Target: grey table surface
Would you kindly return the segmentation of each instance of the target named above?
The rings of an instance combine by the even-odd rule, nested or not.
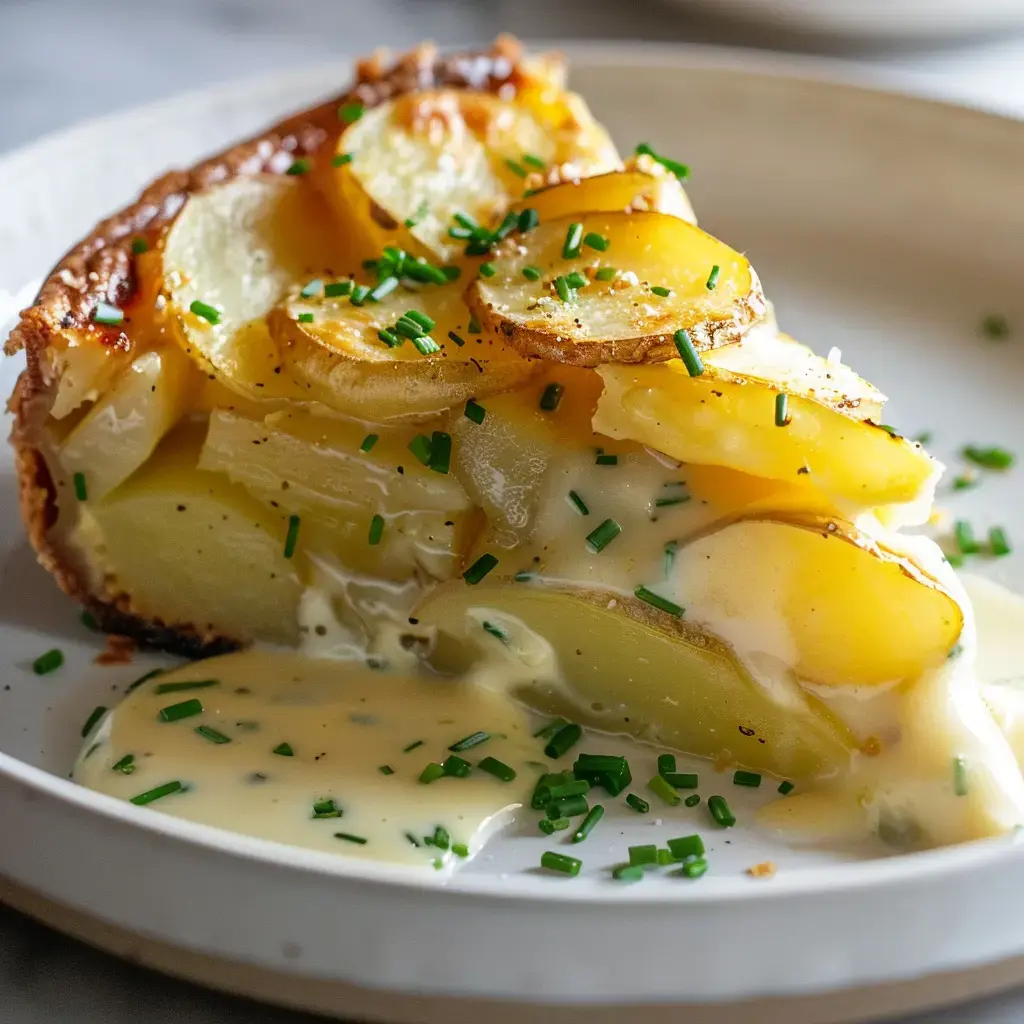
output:
[[[0,0],[0,153],[83,119],[217,81],[303,67],[371,49],[383,41],[396,48],[429,37],[443,44],[482,42],[505,30],[529,39],[640,39],[827,51],[830,56],[898,74],[921,92],[1024,114],[1024,37],[1003,36],[940,49],[851,46],[840,41],[789,37],[698,16],[656,0],[570,2],[563,0],[176,0],[172,5],[133,0]],[[55,933],[9,909],[0,907],[0,1024],[263,1024],[311,1024],[313,1018],[215,994],[123,963]],[[909,1019],[902,1024],[1018,1024],[1024,1020],[1024,990],[985,1001]]]

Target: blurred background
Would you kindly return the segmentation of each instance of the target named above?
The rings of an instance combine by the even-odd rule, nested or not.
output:
[[[916,90],[1024,113],[1024,0],[337,0],[85,0],[0,0],[0,149],[8,149],[76,121],[213,82],[324,63],[386,43],[397,48],[427,37],[443,44],[482,42],[505,30],[530,40],[630,40],[703,43],[827,55],[907,76]]]

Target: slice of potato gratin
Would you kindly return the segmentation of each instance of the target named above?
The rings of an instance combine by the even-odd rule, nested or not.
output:
[[[1024,818],[1024,781],[973,677],[974,635],[970,604],[935,545],[894,531],[927,521],[940,466],[918,445],[879,425],[885,397],[851,370],[780,334],[749,260],[696,226],[679,165],[643,145],[626,162],[566,80],[558,58],[528,58],[506,39],[486,52],[443,57],[423,46],[390,65],[365,61],[351,90],[191,169],[166,175],[77,246],[57,266],[7,342],[28,359],[11,402],[23,515],[42,564],[112,632],[193,656],[263,641],[293,645],[328,632],[349,657],[411,652],[438,672],[492,674],[526,704],[591,726],[801,782],[802,791],[768,809],[773,823],[819,834],[836,815],[908,846],[1001,833]]]

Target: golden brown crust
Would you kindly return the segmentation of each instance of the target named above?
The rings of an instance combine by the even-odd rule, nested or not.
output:
[[[500,37],[488,51],[442,56],[430,45],[420,46],[388,66],[379,54],[358,64],[354,87],[318,106],[292,116],[264,132],[186,170],[171,171],[144,190],[134,203],[100,223],[86,238],[69,251],[48,275],[32,307],[24,311],[3,348],[8,355],[25,350],[26,366],[7,405],[15,418],[10,440],[15,450],[22,519],[41,564],[53,574],[63,591],[87,604],[104,630],[133,637],[141,644],[191,656],[219,654],[238,645],[229,638],[207,635],[200,630],[144,619],[132,613],[125,598],[96,595],[48,533],[56,518],[55,488],[39,446],[43,424],[53,402],[57,379],[46,353],[63,331],[87,332],[107,346],[130,349],[131,341],[120,329],[98,327],[91,319],[99,302],[122,306],[130,302],[138,286],[133,240],[139,237],[155,242],[166,231],[190,195],[231,179],[264,173],[285,174],[297,158],[314,157],[339,133],[338,107],[349,102],[370,107],[406,92],[442,86],[500,92],[517,89],[523,77],[519,44]]]

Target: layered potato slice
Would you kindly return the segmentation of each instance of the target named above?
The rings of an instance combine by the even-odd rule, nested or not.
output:
[[[543,222],[526,234],[507,240],[494,254],[495,275],[476,279],[467,290],[467,302],[482,325],[527,355],[583,366],[617,363],[658,362],[679,356],[675,333],[686,330],[692,344],[701,351],[738,341],[768,311],[756,273],[743,256],[681,218],[662,213],[621,211],[570,215]]]

